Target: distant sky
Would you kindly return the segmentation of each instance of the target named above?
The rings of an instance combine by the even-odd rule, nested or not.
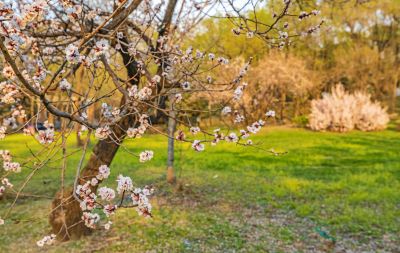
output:
[[[233,0],[235,7],[239,8],[243,6],[250,1],[248,0]],[[218,13],[218,12],[222,13],[224,10],[222,6],[223,5],[218,4],[218,5],[212,12],[212,14]],[[259,3],[258,6],[260,6],[265,5],[267,1],[262,1],[262,3]],[[251,6],[249,6],[245,8],[250,10]],[[255,0],[254,2],[256,2]],[[260,2],[259,0],[258,2]],[[227,4],[226,6],[228,6]]]

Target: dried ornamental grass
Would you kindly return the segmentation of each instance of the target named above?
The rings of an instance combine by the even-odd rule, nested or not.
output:
[[[370,95],[361,92],[357,92],[353,94],[347,93],[342,85],[339,84],[334,87],[331,94],[324,94],[322,98],[317,100],[313,100],[311,106],[310,123],[309,125],[311,129],[318,131],[327,131],[346,132],[354,129],[358,129],[362,131],[373,131],[385,129],[389,121],[389,117],[385,108],[382,107],[379,102],[375,102],[371,101]]]

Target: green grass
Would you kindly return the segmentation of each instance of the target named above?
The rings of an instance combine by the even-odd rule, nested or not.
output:
[[[152,201],[154,206],[154,220],[144,219],[131,210],[120,210],[113,219],[114,225],[110,231],[100,231],[84,239],[60,244],[46,249],[55,252],[80,252],[84,251],[119,252],[142,252],[150,250],[168,252],[232,252],[236,251],[255,252],[269,252],[309,251],[311,246],[322,251],[329,247],[329,239],[325,239],[317,231],[321,229],[336,239],[336,246],[361,250],[385,249],[391,251],[399,250],[400,237],[400,133],[393,130],[372,133],[354,132],[345,134],[319,133],[298,129],[275,127],[263,131],[254,139],[262,148],[289,152],[282,156],[274,156],[260,149],[224,144],[215,147],[207,146],[204,153],[195,153],[187,144],[177,144],[176,167],[181,187],[177,190],[165,185],[166,138],[156,135],[147,136],[139,140],[128,140],[123,145],[130,151],[136,153],[149,148],[155,152],[155,159],[145,164],[140,164],[137,158],[120,149],[111,167],[112,175],[103,185],[114,187],[117,174],[130,175],[138,186],[153,183],[158,191]],[[21,252],[38,252],[34,242],[48,233],[47,214],[50,209],[50,198],[20,198],[12,214],[5,226],[0,227],[0,253],[17,249]],[[60,162],[58,154],[47,166],[37,172],[25,189],[24,193],[53,197],[60,184]],[[41,149],[32,139],[21,135],[13,135],[0,142],[0,149],[9,149],[15,156],[17,161],[22,162],[31,156],[28,147],[35,151]],[[79,157],[77,153],[69,158],[67,170],[67,183],[71,185]],[[23,168],[25,172],[9,177],[17,188],[32,169]],[[12,201],[11,197],[0,202],[0,218]],[[76,148],[72,137],[68,144],[70,153]]]

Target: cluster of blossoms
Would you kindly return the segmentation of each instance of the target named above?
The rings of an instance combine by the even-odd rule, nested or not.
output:
[[[12,162],[12,157],[9,151],[7,150],[0,150],[0,156],[3,161],[3,167],[4,171],[8,172],[8,171],[16,173],[18,173],[21,171],[21,167],[19,163],[17,162]],[[8,180],[7,181],[8,183]]]
[[[247,127],[248,132],[255,134],[258,133],[265,124],[266,123],[262,120],[257,120],[259,121],[254,122],[252,125],[248,126]]]
[[[11,105],[9,117],[5,117],[3,120],[2,125],[0,125],[0,139],[4,139],[6,135],[7,130],[8,126],[14,129],[18,127],[18,119],[25,120],[26,116],[25,111],[21,105],[17,105],[20,103],[20,92],[16,85],[7,81],[3,81],[5,82],[0,82],[0,103]],[[3,70],[3,75],[6,68],[6,66]]]
[[[110,173],[110,168],[106,165],[101,165],[99,168],[99,172],[97,176],[95,177],[99,180],[103,180],[109,177]]]
[[[158,40],[162,45],[160,50],[168,53],[168,57],[164,60],[165,66],[162,70],[161,76],[167,83],[177,83],[183,92],[190,92],[197,91],[197,83],[212,83],[212,78],[208,75],[204,81],[203,78],[193,78],[193,76],[186,71],[182,71],[182,69],[190,69],[194,66],[206,65],[212,69],[221,66],[229,64],[229,59],[210,53],[209,54],[197,50],[193,50],[193,47],[189,47],[185,50],[181,49],[179,45],[168,46],[168,43],[164,43],[169,40],[166,36]],[[136,87],[131,87],[130,96],[137,96],[138,91]],[[180,102],[183,94],[176,94],[176,102]],[[148,87],[155,83],[152,78]],[[199,89],[204,89],[204,86],[200,85]],[[159,59],[155,59],[156,63],[158,63]]]
[[[315,33],[317,31],[320,29],[324,22],[325,21],[321,21],[319,24],[308,28],[307,31],[303,32],[302,35],[303,36],[304,36]]]
[[[248,84],[244,82],[240,84],[242,80],[248,71],[250,66],[251,60],[244,65],[244,67],[240,71],[238,76],[232,82],[236,87],[234,91],[233,97],[233,101],[238,102],[241,100],[244,91],[247,85]],[[216,145],[219,141],[224,140],[228,142],[237,142],[241,139],[235,133],[231,133],[226,136],[218,129],[214,131],[214,138],[211,143],[212,145]],[[204,142],[207,142],[207,140],[193,140],[192,143],[192,147],[195,151],[200,152],[204,150],[205,148]],[[217,60],[218,64],[227,64],[230,62],[226,59],[221,57],[217,58],[214,54],[209,54],[208,57],[211,61]],[[175,138],[180,141],[187,141],[185,133],[181,130],[179,130]],[[190,61],[193,59],[192,52],[192,48],[189,48],[186,52],[183,57],[186,61]],[[239,112],[235,111],[235,123],[239,123],[244,121],[244,116],[240,115]],[[186,90],[191,89],[191,84],[189,81],[181,82],[181,89]],[[226,115],[231,114],[232,110],[230,106],[225,106],[221,112],[222,115]],[[199,127],[192,127],[188,130],[194,135],[201,131]],[[197,50],[195,58],[204,58],[206,55],[198,51]],[[207,82],[212,83],[212,78],[208,76],[207,78]],[[244,139],[248,134],[242,135]]]
[[[120,109],[116,108],[114,108],[106,103],[102,103],[101,111],[104,118],[108,120],[116,119],[120,114]]]
[[[193,135],[196,135],[199,131],[200,133],[200,128],[198,127],[192,127],[191,126],[190,131]]]
[[[42,240],[37,241],[37,244],[39,247],[43,247],[45,245],[52,245],[54,243],[56,236],[55,234],[51,234],[51,235],[46,236],[41,239]]]
[[[152,89],[150,87],[146,86],[139,90],[139,92],[137,94],[138,99],[141,100],[146,100],[150,99],[150,98],[152,94]]]
[[[103,55],[107,54],[109,46],[109,44],[107,40],[103,39],[98,41],[97,41],[93,49],[94,53],[95,56],[98,57],[102,55]]]
[[[237,101],[240,100],[243,94],[243,92],[247,85],[247,83],[242,83],[244,84],[240,85],[235,89],[233,99]]]
[[[205,147],[204,144],[202,144],[200,140],[194,140],[192,144],[192,148],[196,151],[199,152],[204,151]]]
[[[194,51],[192,46],[191,48],[191,46],[187,48],[185,52],[184,52],[176,45],[174,48],[176,55],[181,57],[178,58],[177,59],[175,55],[172,59],[168,59],[172,66],[173,65],[189,63],[193,63],[197,60],[201,60],[205,61],[207,59],[207,55],[204,53],[198,50]],[[208,56],[208,60],[218,65],[228,65],[230,61],[226,58],[221,56],[217,57],[214,53],[209,53]],[[166,72],[169,72],[172,71],[167,69]],[[190,82],[189,85],[190,87]]]
[[[105,165],[100,165],[98,174],[93,178],[82,185],[78,185],[75,192],[80,198],[80,206],[83,212],[82,219],[85,223],[85,225],[91,228],[95,228],[95,224],[100,220],[100,216],[97,214],[90,211],[95,209],[97,204],[96,203],[97,195],[92,191],[92,187],[98,186],[99,180],[107,179],[110,173],[110,169]]]
[[[45,121],[44,124],[45,130],[39,130],[38,133],[37,137],[38,141],[42,144],[49,144],[53,142],[54,140],[54,135],[55,131],[54,129],[54,125],[50,123],[47,121]]]
[[[80,53],[79,49],[77,45],[73,44],[68,45],[65,49],[65,54],[67,61],[73,64],[82,63],[85,67],[89,67],[96,60],[100,57],[107,54],[109,48],[109,44],[107,40],[103,39],[102,40],[96,41],[96,42],[89,55],[85,56],[80,54]]]
[[[234,123],[240,123],[244,121],[245,119],[246,118],[237,111],[235,111],[234,114],[235,114],[235,118]]]
[[[239,140],[238,135],[237,137],[236,133],[232,133],[234,132],[231,133],[225,137],[225,140],[228,142],[232,142],[237,143]]]
[[[183,141],[187,138],[186,137],[185,133],[181,130],[179,130],[176,136],[176,140],[181,141]]]
[[[120,194],[124,193],[122,192],[131,191],[133,189],[133,185],[132,180],[130,177],[125,177],[121,175],[119,175],[117,181],[117,192]]]
[[[105,125],[107,126],[97,128],[95,132],[95,137],[100,140],[102,140],[107,139],[110,134],[112,133],[108,125]]]
[[[224,135],[219,128],[217,129],[216,129],[212,132],[214,132],[214,138],[211,143],[211,145],[215,146],[218,142],[225,139],[225,136]]]
[[[311,16],[316,16],[320,14],[320,11],[318,10],[312,10],[311,12],[307,12],[303,11],[299,14],[298,18],[300,21],[305,19]]]
[[[90,211],[94,209],[96,204],[96,199],[97,197],[95,193],[93,193],[91,187],[97,186],[99,182],[99,180],[102,180],[107,179],[110,173],[110,169],[106,165],[102,165],[99,167],[99,171],[97,175],[93,178],[82,185],[78,185],[76,189],[76,193],[80,198],[81,199],[80,206],[83,211]]]
[[[1,184],[0,189],[0,198],[3,195],[6,189],[7,188],[11,188],[13,187],[13,183],[12,185],[7,178],[3,178],[1,181],[2,186]]]
[[[3,167],[5,171],[10,171],[15,173],[19,173],[21,170],[20,164],[17,162],[5,162],[5,160],[3,163]]]
[[[71,44],[66,47],[65,52],[67,61],[74,64],[80,62],[82,60],[82,56],[80,55],[79,50],[77,46],[73,44]]]
[[[177,93],[176,95],[175,93],[174,101],[172,102],[176,103],[180,103],[182,101],[183,97],[181,93]]]
[[[152,217],[151,211],[152,207],[149,201],[148,197],[152,194],[154,190],[151,188],[144,187],[146,188],[140,189],[141,188],[136,188],[132,191],[131,196],[133,205],[136,205],[138,214],[145,217]]]
[[[13,186],[12,182],[11,184],[10,181],[7,179],[9,178],[3,178],[1,181],[2,184],[9,188],[12,188]]]
[[[96,196],[93,192],[92,194],[91,186],[97,185],[97,181],[98,182],[96,178],[91,179],[93,180],[88,181],[83,185],[78,185],[76,189],[76,193],[81,199],[80,206],[83,211],[90,211],[94,209],[95,207]]]
[[[25,27],[25,25],[44,13],[48,6],[47,2],[44,0],[38,0],[36,1],[32,2],[34,3],[24,5],[22,14],[24,15],[20,18],[19,22],[21,27]]]
[[[12,114],[10,117],[4,118],[1,132],[2,132],[2,135],[5,135],[6,131],[7,128],[10,127],[13,129],[16,129],[18,126],[17,122],[17,118],[16,114]],[[19,111],[14,111],[18,114]]]
[[[227,106],[226,106],[222,109],[221,114],[224,116],[232,112],[232,111],[231,107]]]
[[[241,26],[239,27],[234,28],[231,30],[234,35],[238,36],[242,34],[246,34],[247,38],[251,39],[252,38],[254,37],[255,33],[255,32],[250,30],[244,31],[247,29],[245,29]]]
[[[211,141],[211,145],[216,146],[220,141],[224,141],[234,143],[238,143],[242,140],[248,139],[249,135],[258,133],[265,124],[265,121],[261,120],[257,121],[246,127],[246,130],[243,129],[239,131],[240,133],[239,135],[233,132],[226,135],[218,128],[213,131],[213,140]],[[192,143],[192,147],[195,151],[200,152],[205,149],[203,142],[207,141],[195,140]],[[181,130],[179,130],[175,138],[180,141],[187,141],[185,133]],[[271,110],[266,113],[266,116],[269,118],[275,116],[275,112]],[[246,142],[240,144],[245,145],[251,145],[254,143],[250,140],[246,140]],[[201,130],[193,127],[189,129],[193,133],[197,133],[197,129],[199,131]],[[227,108],[229,107],[224,107]]]
[[[137,99],[142,101],[150,99],[152,94],[152,89],[151,87],[155,85],[153,83],[149,83],[148,86],[146,86],[139,90],[137,85],[133,85],[129,88],[128,89],[128,94],[131,99]]]
[[[60,89],[63,91],[68,91],[70,90],[72,86],[66,79],[62,79],[60,83],[59,84]]]
[[[92,228],[96,228],[96,224],[100,221],[100,215],[94,212],[96,208],[101,208],[106,217],[109,217],[116,212],[119,206],[111,202],[116,198],[116,192],[107,186],[101,187],[97,190],[97,196],[92,189],[96,188],[100,181],[106,179],[110,175],[110,171],[109,167],[105,165],[100,165],[98,174],[93,178],[82,185],[78,185],[75,192],[80,200],[80,206],[83,212],[82,219],[87,227]],[[118,194],[122,195],[122,203],[125,195],[131,193],[130,197],[132,198],[132,206],[136,207],[138,214],[147,217],[151,217],[151,205],[149,202],[148,197],[153,191],[153,189],[146,187],[142,189],[133,187],[132,178],[119,175],[117,181],[117,186],[116,190]],[[144,155],[143,159],[151,159],[152,155],[152,151],[145,151],[146,155]],[[104,225],[105,229],[109,229],[112,223],[109,221]]]
[[[137,188],[133,189],[132,179],[130,177],[126,177],[122,175],[119,175],[117,181],[118,185],[117,188],[117,192],[120,194],[131,193],[132,203],[133,205],[137,207],[137,211],[139,215],[142,215],[146,217],[151,217],[151,208],[152,208],[147,196],[148,196],[153,193],[154,190],[150,188],[146,187],[143,189]]]
[[[139,119],[139,126],[135,128],[129,128],[126,133],[129,138],[140,138],[146,131],[150,126],[149,117],[148,115],[144,114],[142,114]]]
[[[288,32],[284,31],[280,31],[278,32],[279,36],[279,39],[287,39],[289,37]]]
[[[115,191],[113,189],[106,187],[102,187],[98,189],[98,194],[102,200],[106,201],[110,201],[114,199],[115,197]]]
[[[275,111],[271,110],[269,110],[266,114],[267,117],[275,117],[276,114]]]
[[[19,106],[12,106],[11,109],[11,118],[15,118],[11,121],[16,121],[15,119],[18,118],[22,119],[26,119],[27,115],[26,117],[26,111],[24,110],[22,105],[17,105]]]
[[[88,212],[84,212],[82,216],[82,220],[84,221],[85,225],[86,226],[90,228],[96,228],[96,222],[97,224],[100,220],[100,218],[99,214],[95,213]]]
[[[152,159],[154,154],[153,151],[149,151],[147,150],[142,152],[141,151],[139,158],[140,158],[140,162],[142,162],[143,163]]]
[[[16,85],[6,81],[0,83],[0,101],[5,104],[13,104],[16,102],[16,98],[19,94],[20,92]],[[9,76],[12,72],[12,75],[14,75],[14,71],[13,73],[9,66],[5,66],[3,70],[3,74],[7,79],[12,79],[9,77],[5,76]]]

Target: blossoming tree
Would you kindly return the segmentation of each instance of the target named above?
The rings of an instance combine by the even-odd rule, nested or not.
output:
[[[149,197],[154,190],[150,187],[136,188],[128,175],[118,175],[116,190],[100,185],[110,174],[110,165],[119,148],[124,148],[123,142],[125,138],[138,138],[150,130],[166,135],[172,148],[174,140],[191,143],[192,148],[198,152],[204,151],[206,143],[214,145],[221,141],[252,146],[250,136],[258,132],[265,123],[262,118],[238,132],[232,130],[222,131],[218,129],[209,132],[194,125],[183,116],[196,109],[184,100],[195,93],[215,93],[231,91],[232,96],[218,104],[214,110],[220,110],[222,115],[236,120],[230,109],[232,104],[239,103],[246,87],[243,80],[251,62],[250,58],[231,81],[219,84],[214,78],[223,67],[229,64],[229,59],[189,47],[182,48],[184,38],[190,34],[203,18],[216,15],[214,10],[217,6],[223,14],[219,16],[231,20],[237,27],[232,33],[249,37],[258,36],[267,40],[274,39],[269,45],[282,47],[290,42],[290,36],[286,30],[289,18],[301,19],[316,14],[312,12],[295,15],[290,13],[291,0],[281,2],[282,11],[273,17],[271,25],[246,15],[248,7],[255,8],[262,3],[255,1],[249,1],[238,6],[231,1],[196,0],[186,1],[170,0],[166,1],[134,0],[102,1],[47,0],[27,1],[21,0],[0,3],[0,47],[2,54],[2,74],[3,80],[0,84],[0,106],[7,109],[0,130],[0,139],[5,139],[7,134],[22,131],[36,139],[44,148],[33,156],[40,159],[28,159],[21,164],[13,160],[11,151],[4,150],[0,151],[4,172],[1,176],[0,194],[14,187],[8,178],[28,166],[32,169],[16,194],[14,202],[0,220],[6,223],[18,198],[30,179],[58,153],[62,152],[61,186],[52,203],[52,209],[49,220],[54,234],[45,237],[37,242],[39,246],[50,244],[57,238],[65,240],[83,235],[95,228],[110,228],[111,222],[107,219],[120,208],[135,208],[140,215],[152,217]],[[79,132],[88,132],[80,160],[77,165],[73,185],[64,185],[66,162],[69,155],[66,145],[67,138],[78,125]],[[140,162],[150,161],[154,155],[153,151],[145,150],[139,154],[132,154]],[[84,164],[90,137],[93,132],[97,141],[88,161]],[[99,104],[101,115],[96,120],[88,116],[88,112]],[[168,122],[168,130],[165,134],[153,126],[160,122]],[[28,114],[25,106],[31,106],[34,101],[38,101],[37,110]],[[193,138],[186,137],[185,130],[175,131],[177,124],[192,133]],[[56,130],[51,117],[60,119],[61,124]],[[75,76],[79,71],[84,77],[85,83],[81,83]],[[39,126],[43,112],[49,119]],[[107,218],[101,222],[99,212],[104,213]],[[274,112],[267,112],[266,118],[273,116]],[[173,150],[169,149],[173,161]]]

